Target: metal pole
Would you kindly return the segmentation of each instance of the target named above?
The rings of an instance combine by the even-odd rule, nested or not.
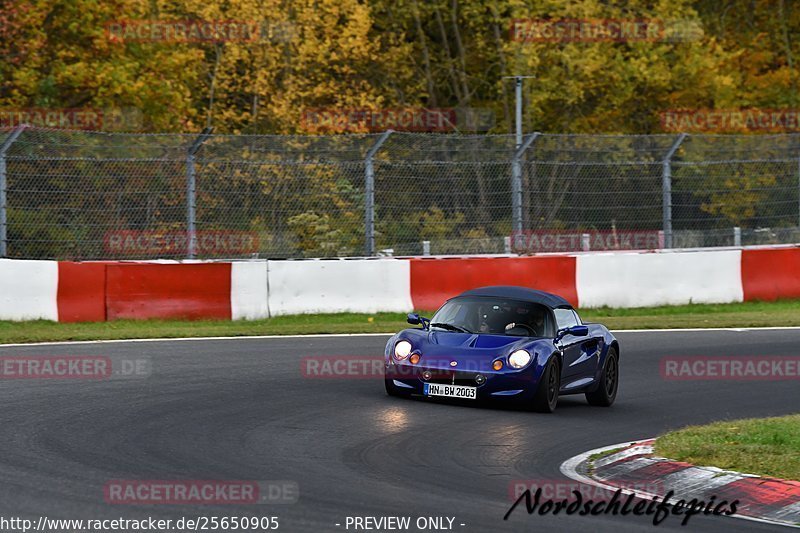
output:
[[[523,86],[523,76],[515,76],[515,102],[516,110],[515,108],[516,130],[516,148],[519,149],[522,144],[523,140],[522,126],[523,96],[522,90]]]
[[[194,259],[196,256],[196,245],[197,241],[196,236],[196,189],[195,156],[198,150],[213,131],[213,127],[207,127],[202,132],[195,140],[187,152],[187,188],[186,192],[187,214],[187,259]]]
[[[375,179],[373,161],[374,156],[380,148],[393,132],[391,129],[386,131],[381,135],[373,146],[368,150],[365,160],[365,256],[373,256],[375,253]]]
[[[672,213],[672,192],[671,187],[672,183],[671,166],[671,160],[677,150],[688,134],[682,133],[677,138],[666,155],[662,163],[662,227],[664,234],[664,248],[672,248],[673,244]]]
[[[195,155],[187,155],[187,189],[186,193],[187,209],[187,259],[194,259],[196,256],[196,192]]]
[[[581,250],[584,251],[590,251],[591,249],[591,235],[587,233],[583,233],[581,236]]]
[[[16,127],[8,136],[0,147],[0,258],[7,258],[7,178],[6,155],[8,150],[27,126],[23,124]]]
[[[521,159],[525,152],[542,133],[536,132],[528,136],[524,142],[520,141],[513,156],[512,163],[512,226],[514,234],[520,234],[523,230],[522,187],[522,166]]]

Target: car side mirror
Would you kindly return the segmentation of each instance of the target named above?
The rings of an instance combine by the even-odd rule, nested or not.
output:
[[[408,313],[407,318],[407,322],[410,324],[415,325],[419,325],[421,322],[420,316],[416,313]]]
[[[569,334],[577,337],[586,336],[589,334],[589,328],[584,325],[576,325],[569,328],[568,331]]]
[[[559,342],[565,335],[570,335],[578,337],[583,336],[587,336],[589,332],[588,326],[582,325],[575,325],[570,327],[561,329],[557,332],[554,342]]]

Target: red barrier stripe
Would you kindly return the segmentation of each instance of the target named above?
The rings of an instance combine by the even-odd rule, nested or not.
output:
[[[741,268],[744,301],[763,300],[770,301],[779,299],[800,298],[800,249],[796,248],[774,249],[743,250]]]
[[[58,317],[59,322],[67,322],[106,321],[105,301],[106,267],[104,263],[86,263],[58,262],[58,286],[57,295]]]
[[[121,319],[178,318],[185,319],[231,319],[231,265],[227,263],[203,263],[199,264],[120,264],[107,266],[106,303],[108,320]]]
[[[410,259],[411,281],[411,295],[415,309],[428,310],[437,309],[444,301],[466,290],[489,285],[518,285],[558,294],[574,305],[578,303],[576,284],[576,259],[570,256],[551,256],[545,257],[495,258]]]

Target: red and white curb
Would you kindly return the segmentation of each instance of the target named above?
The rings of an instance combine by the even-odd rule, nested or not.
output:
[[[714,495],[717,501],[739,500],[736,513],[733,517],[781,525],[800,529],[800,482],[758,476],[723,470],[713,467],[702,467],[654,456],[654,438],[608,446],[588,451],[565,461],[559,468],[564,475],[574,480],[613,491],[620,490],[625,494],[633,494],[644,499],[661,498],[670,490],[676,492],[673,501],[697,499],[707,501]],[[591,458],[612,450],[618,450],[613,453],[596,459]],[[647,487],[651,492],[630,489],[630,487]]]

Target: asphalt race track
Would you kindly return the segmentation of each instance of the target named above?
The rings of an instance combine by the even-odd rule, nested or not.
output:
[[[705,331],[620,333],[622,384],[616,405],[609,409],[588,406],[582,396],[562,398],[553,416],[522,411],[389,398],[380,379],[307,379],[301,371],[301,358],[308,356],[381,356],[386,336],[360,336],[139,342],[1,347],[0,356],[101,355],[120,358],[148,358],[153,365],[150,377],[119,380],[2,380],[0,393],[2,440],[0,447],[0,516],[67,518],[170,518],[206,516],[278,516],[281,531],[345,531],[346,516],[455,516],[455,531],[639,531],[652,526],[652,517],[614,516],[529,516],[519,507],[505,523],[502,518],[510,505],[509,484],[516,480],[565,481],[558,468],[565,459],[593,448],[656,435],[672,428],[720,419],[787,414],[800,411],[800,392],[797,381],[667,381],[660,377],[659,360],[665,356],[795,356],[800,330]],[[285,505],[110,505],[104,501],[103,486],[113,479],[292,480],[299,484],[299,502]],[[657,531],[778,531],[779,527],[732,518],[695,516],[685,528],[678,518],[668,517]]]

